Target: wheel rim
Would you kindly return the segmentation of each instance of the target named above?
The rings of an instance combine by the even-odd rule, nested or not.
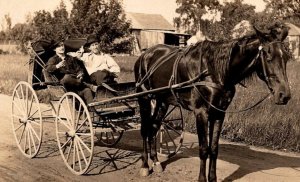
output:
[[[157,151],[158,155],[164,157],[169,158],[175,155],[180,149],[182,145],[184,136],[184,124],[182,112],[181,107],[175,106],[168,111],[168,112],[163,120],[159,132],[158,130],[157,139]]]
[[[58,146],[62,157],[64,162],[71,171],[75,174],[80,175],[85,173],[88,169],[91,164],[93,156],[94,149],[93,133],[93,129],[90,115],[86,105],[83,101],[77,94],[73,93],[67,93],[62,96],[59,103],[57,111],[56,124],[56,131]]]
[[[102,132],[98,135],[96,135],[97,138],[101,146],[102,145],[103,145],[107,147],[112,147],[116,145],[120,140],[123,135],[124,131],[115,131],[117,132],[112,131],[110,132]]]
[[[12,97],[12,126],[14,135],[17,145],[19,149],[26,157],[31,158],[35,157],[38,153],[41,147],[43,130],[43,125],[41,111],[38,98],[35,92],[29,83],[23,81],[18,83],[14,89]]]

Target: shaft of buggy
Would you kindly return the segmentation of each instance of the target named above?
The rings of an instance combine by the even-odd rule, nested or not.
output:
[[[145,91],[128,95],[116,97],[111,98],[96,102],[94,102],[87,105],[91,107],[96,106],[103,105],[111,103],[115,103],[128,102],[138,98],[144,96],[148,94],[161,93],[165,91],[170,91],[168,90],[172,89],[176,90],[181,89],[191,88],[195,86],[207,86],[215,88],[218,88],[218,85],[214,84],[215,83],[205,81],[195,82],[198,78],[199,77],[195,77],[195,78],[188,81],[172,85],[171,87],[169,86],[162,87]]]

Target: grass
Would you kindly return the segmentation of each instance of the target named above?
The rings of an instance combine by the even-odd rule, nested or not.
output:
[[[292,98],[286,106],[279,106],[275,105],[272,98],[268,99],[253,109],[245,112],[232,114],[227,114],[225,120],[221,136],[232,141],[237,141],[255,145],[263,146],[275,149],[284,149],[292,151],[300,151],[300,124],[299,120],[300,116],[300,92],[299,94],[300,86],[300,62],[289,62],[287,70],[292,94]],[[0,60],[1,64],[0,69],[0,92],[4,94],[11,95],[14,87],[21,80],[27,81],[28,66],[25,65],[29,58],[28,56],[16,55],[0,55]],[[247,84],[248,89],[237,86],[237,92],[235,97],[228,110],[233,110],[235,111],[243,109],[252,105],[257,101],[261,99],[264,95],[268,93],[268,90],[260,80],[255,80]],[[134,81],[134,77],[132,69],[137,57],[118,56],[113,58],[117,61],[121,68],[121,73],[118,79],[119,82],[123,82]],[[190,113],[185,111],[184,113],[186,120],[187,131],[196,132],[195,127],[194,118]]]

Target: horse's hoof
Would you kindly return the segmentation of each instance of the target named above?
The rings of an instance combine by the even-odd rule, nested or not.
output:
[[[160,162],[155,162],[157,163],[153,163],[153,171],[159,173],[163,172],[163,169]]]
[[[140,176],[145,177],[149,175],[149,169],[147,168],[141,168],[140,171]]]

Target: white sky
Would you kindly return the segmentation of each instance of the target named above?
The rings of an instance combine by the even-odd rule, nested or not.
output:
[[[58,7],[61,0],[0,0],[0,25],[4,19],[4,14],[9,14],[12,19],[12,24],[21,23],[25,22],[25,16],[30,12],[32,13],[36,11],[44,9],[51,12]],[[171,24],[174,17],[178,15],[174,11],[177,7],[176,0],[123,0],[125,11],[132,12],[160,14],[164,16]],[[256,5],[257,11],[261,11],[264,9],[264,5],[263,0],[244,0],[244,2],[249,4]],[[67,5],[67,9],[71,10],[71,5],[69,0],[64,0],[65,4]],[[222,0],[225,1],[227,0]],[[0,28],[1,30],[1,25]]]

